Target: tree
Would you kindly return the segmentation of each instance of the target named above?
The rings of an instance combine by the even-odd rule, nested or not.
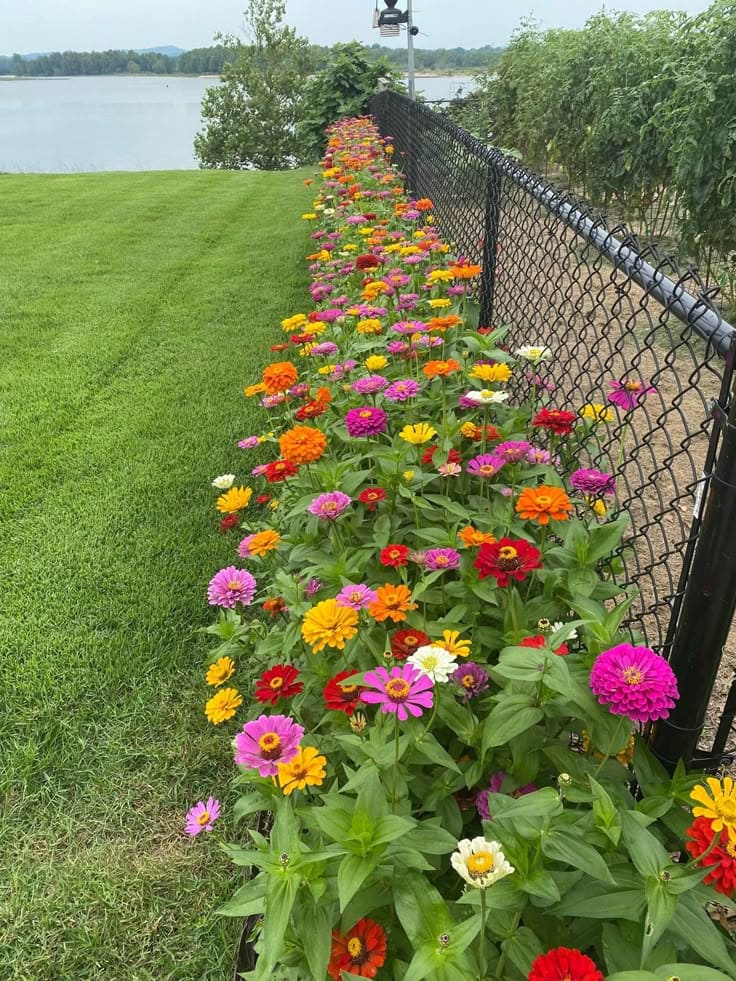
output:
[[[281,169],[297,165],[303,159],[296,129],[301,113],[302,94],[311,66],[308,41],[283,24],[286,0],[250,0],[245,16],[251,38],[251,44],[244,44],[230,35],[219,39],[232,58],[232,62],[224,65],[221,84],[207,90],[201,107],[205,129],[195,137],[194,147],[201,166],[207,168],[246,169]]]

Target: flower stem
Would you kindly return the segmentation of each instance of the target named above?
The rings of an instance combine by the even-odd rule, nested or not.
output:
[[[719,832],[715,834],[711,842],[705,851],[699,855],[694,857],[687,863],[686,868],[691,868],[702,864],[705,858],[707,858],[720,842],[724,829],[722,828]]]
[[[478,959],[479,965],[479,981],[485,981],[486,977],[485,948],[485,938],[487,913],[485,889],[481,889],[480,894],[480,914],[481,922],[479,946],[479,955]]]
[[[396,788],[397,782],[397,777],[400,749],[400,732],[398,715],[395,713],[395,755],[392,779],[392,814],[396,814],[397,794]]]

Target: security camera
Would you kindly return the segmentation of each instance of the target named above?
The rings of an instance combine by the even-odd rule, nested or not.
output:
[[[417,36],[419,33],[419,28],[416,26],[412,26],[409,30],[410,34],[413,36]]]

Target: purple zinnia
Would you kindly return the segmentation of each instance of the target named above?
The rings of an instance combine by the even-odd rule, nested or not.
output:
[[[640,382],[624,378],[620,381],[611,381],[608,401],[627,412],[632,410],[644,402],[648,394],[656,392],[656,388],[652,386],[647,386]]]
[[[526,461],[532,464],[550,465],[551,457],[550,451],[537,447],[531,447],[526,456]]]
[[[337,519],[347,508],[351,502],[351,498],[342,492],[338,491],[334,491],[320,495],[313,500],[308,507],[308,512],[324,520],[333,521]]]
[[[377,593],[364,584],[349,584],[340,591],[336,597],[336,602],[338,606],[351,608],[357,610],[366,608],[377,599]]]
[[[390,401],[395,402],[403,402],[417,395],[420,390],[420,385],[415,379],[399,379],[391,384],[383,393],[384,397]]]
[[[359,394],[374,394],[381,391],[389,384],[388,379],[383,376],[375,374],[359,379],[352,383],[352,390]]]
[[[215,605],[227,608],[234,608],[238,602],[247,605],[251,603],[256,590],[256,582],[253,576],[246,570],[240,570],[233,566],[231,566],[219,571],[211,580],[208,587],[208,600],[210,605]]]
[[[214,823],[218,818],[220,814],[220,801],[210,796],[206,803],[199,801],[187,812],[185,820],[186,821],[185,828],[186,833],[193,837],[198,835],[204,831],[210,832],[212,830]]]
[[[322,582],[318,578],[314,577],[309,579],[305,587],[305,596],[308,598],[317,594],[322,589]]]
[[[601,705],[607,705],[612,714],[626,716],[636,722],[647,722],[668,717],[679,695],[676,678],[667,661],[649,648],[623,643],[600,654],[594,662],[590,677],[590,687]]]
[[[532,448],[531,443],[524,441],[505,441],[497,445],[494,450],[494,455],[500,458],[505,462],[514,464],[524,462],[526,462],[527,455]]]
[[[399,354],[404,353],[409,350],[409,345],[406,341],[396,340],[387,342],[386,349],[390,354]]]
[[[460,565],[460,554],[455,549],[444,547],[426,551],[424,563],[424,567],[431,571],[441,571],[455,569]]]
[[[489,787],[485,790],[479,792],[476,796],[476,807],[480,816],[484,820],[490,821],[492,817],[489,806],[488,798],[489,794],[499,793],[506,776],[505,772],[499,771],[490,778]],[[508,792],[508,796],[516,798],[532,793],[537,790],[537,786],[533,783],[528,784]]]
[[[573,472],[570,476],[570,486],[582,494],[611,496],[615,493],[616,485],[616,480],[613,475],[594,469],[581,468]]]
[[[363,702],[380,705],[382,713],[395,713],[400,721],[406,721],[410,715],[420,717],[426,709],[432,708],[433,702],[433,680],[408,663],[391,669],[390,673],[384,668],[380,667],[365,674],[363,683],[375,690],[361,692],[361,698]]]
[[[499,459],[496,455],[486,454],[480,454],[469,461],[465,471],[472,475],[483,478],[488,478],[493,476],[501,470],[504,465],[504,459]]]
[[[489,675],[487,671],[479,665],[474,662],[467,662],[458,666],[451,677],[463,690],[465,700],[468,701],[488,688]]]
[[[339,348],[338,345],[330,341],[327,341],[314,345],[309,351],[310,356],[333,356],[338,353]]]
[[[256,447],[261,443],[260,436],[254,435],[245,438],[237,443],[238,447],[242,449],[251,449]]]
[[[245,724],[242,732],[237,734],[235,738],[236,751],[234,759],[236,764],[240,764],[253,769],[257,769],[261,777],[277,776],[279,763],[289,763],[296,755],[305,730],[286,716],[280,715],[271,716],[261,715],[259,718]]]
[[[370,406],[364,406],[347,411],[345,422],[348,433],[351,437],[358,438],[377,435],[385,431],[387,423],[387,416],[383,409]]]

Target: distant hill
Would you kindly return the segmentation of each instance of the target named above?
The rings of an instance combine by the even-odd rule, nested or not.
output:
[[[133,49],[139,54],[161,54],[173,58],[177,58],[188,49],[182,49],[176,46],[167,45],[169,46],[161,46],[142,49]]]

